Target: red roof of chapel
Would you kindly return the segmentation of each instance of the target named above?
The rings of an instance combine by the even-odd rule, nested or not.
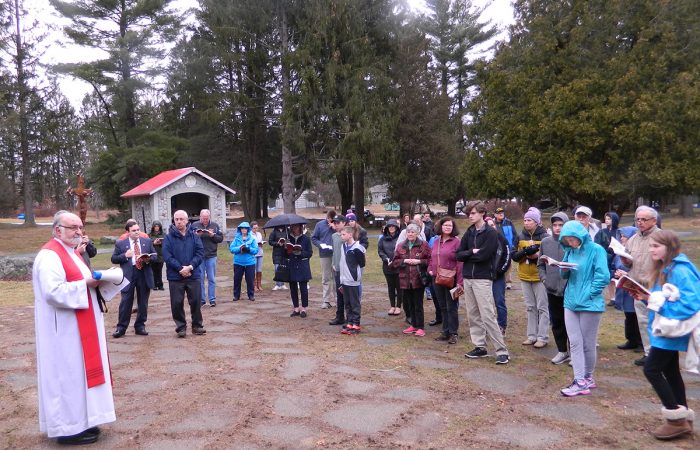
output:
[[[217,185],[230,193],[235,194],[235,191],[226,186],[193,167],[186,167],[162,172],[141,184],[126,192],[120,195],[122,198],[126,198],[142,196],[149,196],[191,173],[195,173]]]

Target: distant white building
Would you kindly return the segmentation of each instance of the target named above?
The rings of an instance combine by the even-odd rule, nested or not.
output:
[[[325,203],[320,195],[313,191],[309,190],[305,190],[295,202],[295,209],[318,208],[325,207]],[[284,207],[282,196],[281,193],[275,201],[275,209],[283,209]]]
[[[371,199],[371,204],[382,204],[384,200],[388,197],[388,184],[382,184],[380,185],[376,185],[369,188]]]

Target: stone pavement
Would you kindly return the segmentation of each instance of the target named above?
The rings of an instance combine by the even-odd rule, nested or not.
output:
[[[365,330],[358,336],[340,336],[338,327],[326,325],[333,313],[313,307],[318,287],[312,289],[308,319],[290,318],[289,291],[265,292],[254,302],[219,297],[217,308],[202,307],[207,335],[176,338],[170,312],[168,292],[152,292],[147,337],[135,336],[131,327],[123,338],[112,339],[118,301],[113,301],[106,319],[118,421],[104,426],[99,448],[191,449],[344,448],[692,448],[692,440],[662,445],[648,436],[647,430],[658,423],[659,402],[640,373],[620,371],[614,365],[598,376],[599,389],[587,398],[564,399],[557,391],[570,378],[570,368],[542,364],[557,351],[551,346],[540,352],[521,348],[513,349],[513,362],[507,366],[495,366],[493,358],[465,360],[462,353],[471,348],[464,336],[456,347],[433,341],[438,332],[431,329],[424,339],[400,334],[405,322],[399,317],[387,317],[383,286],[365,286],[362,322]],[[57,446],[38,433],[33,318],[32,307],[2,309],[0,329],[4,342],[0,355],[0,448],[52,448]],[[696,408],[700,410],[700,380],[686,375],[689,396]],[[230,292],[230,281],[221,278],[218,293]]]

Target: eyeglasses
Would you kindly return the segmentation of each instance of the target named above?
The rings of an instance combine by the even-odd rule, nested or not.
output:
[[[653,220],[653,218],[644,218],[638,217],[640,218],[635,218],[636,223],[637,222],[640,222],[645,223],[651,220]]]
[[[57,226],[74,231],[78,230],[82,231],[84,230],[84,226],[68,226],[60,225],[60,224]]]

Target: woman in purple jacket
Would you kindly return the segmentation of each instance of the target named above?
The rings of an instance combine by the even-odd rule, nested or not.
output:
[[[431,255],[428,272],[433,278],[437,277],[438,268],[455,271],[453,287],[462,283],[462,269],[463,263],[456,260],[456,253],[460,245],[460,240],[456,237],[459,233],[456,223],[452,217],[446,216],[439,220],[434,228],[439,237],[432,246]],[[438,303],[442,313],[442,333],[435,339],[439,341],[446,341],[450,344],[456,344],[457,340],[459,323],[458,315],[459,303],[458,299],[453,300],[450,291],[450,287],[438,285],[434,280],[433,284]]]

